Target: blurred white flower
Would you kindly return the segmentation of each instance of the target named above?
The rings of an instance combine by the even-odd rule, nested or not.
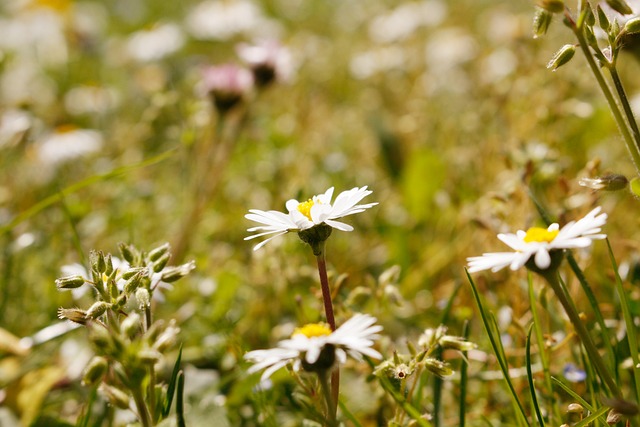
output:
[[[368,30],[370,38],[374,41],[380,43],[390,43],[399,41],[405,39],[411,35],[420,27],[428,27],[440,24],[446,16],[447,12],[447,8],[445,3],[439,0],[426,0],[428,1],[411,2],[402,4],[389,12],[378,16],[370,22]]]
[[[594,209],[583,218],[577,221],[573,221],[567,224],[561,229],[557,223],[552,224],[546,229],[537,227],[533,227],[526,231],[520,230],[515,234],[499,234],[498,238],[516,252],[485,253],[481,256],[467,258],[469,273],[490,269],[495,272],[505,267],[509,266],[511,270],[516,270],[524,266],[533,255],[536,267],[543,270],[549,268],[551,261],[550,251],[577,248],[584,248],[590,246],[593,240],[606,238],[606,234],[600,234],[601,228],[606,222],[607,213],[600,214],[601,208],[599,207]]]
[[[346,361],[347,354],[357,360],[362,360],[362,355],[378,359],[382,358],[379,352],[372,348],[375,339],[379,338],[378,332],[382,331],[382,326],[376,324],[377,318],[364,314],[356,314],[333,332],[324,324],[309,324],[295,330],[290,339],[279,342],[277,347],[271,349],[250,351],[243,358],[255,364],[249,368],[248,372],[252,373],[265,369],[261,379],[266,380],[276,371],[292,362],[295,370],[302,368],[308,371],[321,372],[332,369],[337,361],[340,365]]]
[[[275,40],[262,40],[253,44],[241,43],[236,46],[236,51],[241,60],[247,64],[252,69],[256,83],[262,86],[266,86],[273,81],[286,82],[291,79],[293,72],[293,63],[291,53],[288,49]]]
[[[341,193],[337,196],[333,204],[331,203],[334,187],[329,188],[324,194],[316,195],[304,202],[293,199],[286,202],[287,213],[272,210],[266,211],[251,209],[245,217],[262,225],[250,228],[246,231],[253,232],[258,231],[259,233],[245,238],[244,241],[271,234],[276,234],[256,245],[253,250],[257,250],[274,238],[288,232],[306,230],[322,223],[342,231],[353,231],[353,226],[334,220],[350,215],[361,212],[379,203],[358,204],[362,199],[372,193],[366,186],[360,188],[356,187]]]
[[[447,72],[475,58],[478,50],[477,44],[474,38],[463,30],[459,28],[447,28],[439,31],[431,36],[428,40],[425,51],[427,65],[432,71]]]
[[[381,72],[385,72],[396,69],[403,69],[406,65],[406,56],[404,51],[397,46],[388,46],[386,47],[380,47],[354,55],[350,62],[350,70],[352,75],[356,78],[361,79],[365,79]]]
[[[189,31],[196,39],[226,40],[237,35],[274,36],[276,23],[265,18],[260,9],[255,3],[249,0],[235,0],[229,1],[205,0],[190,11],[186,19],[186,25]]]
[[[7,146],[11,146],[19,141],[23,134],[28,131],[32,124],[32,119],[30,114],[22,110],[12,109],[4,112],[0,117],[0,148]]]
[[[149,29],[139,31],[130,36],[126,44],[127,50],[131,57],[140,62],[147,62],[159,60],[177,51],[182,48],[185,42],[185,38],[181,30],[176,24],[169,23],[158,24]]]
[[[67,92],[64,98],[65,109],[72,115],[93,114],[98,114],[106,112],[115,108],[118,104],[118,94],[113,90],[96,86],[79,86],[71,89]]]
[[[85,129],[80,129],[73,127],[59,127],[56,131],[45,138],[41,142],[37,144],[38,157],[42,163],[55,166],[70,160],[97,152],[102,148],[103,142],[103,138],[102,134],[95,130]]]

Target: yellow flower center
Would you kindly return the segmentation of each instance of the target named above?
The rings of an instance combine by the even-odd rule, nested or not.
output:
[[[315,337],[326,336],[330,335],[332,331],[328,328],[326,324],[320,323],[316,323],[314,324],[308,324],[302,327],[295,329],[293,335],[297,335],[301,334],[309,338]]]
[[[524,238],[524,242],[545,242],[550,243],[555,239],[559,232],[559,230],[554,230],[550,231],[544,228],[537,227],[533,227],[528,229]]]
[[[297,206],[298,211],[308,218],[311,222],[312,220],[311,215],[310,211],[311,211],[312,206],[314,206],[315,202],[313,199],[310,199],[305,202],[299,203],[298,208]]]

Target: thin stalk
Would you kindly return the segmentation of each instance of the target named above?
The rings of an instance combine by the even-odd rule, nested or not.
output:
[[[589,66],[608,103],[612,113],[631,155],[636,170],[640,175],[640,148],[633,139],[627,123],[624,118],[610,88],[605,79],[599,67],[594,60],[583,32],[582,19],[577,25],[567,11],[565,15],[577,39]]]
[[[621,104],[632,132],[632,135],[635,141],[636,147],[640,147],[640,131],[632,110],[627,96],[614,63],[608,68],[615,87]]]
[[[336,331],[336,325],[334,316],[333,307],[326,266],[325,253],[325,242],[323,242],[318,245],[319,250],[316,256],[325,312],[327,321],[332,331]],[[334,402],[338,402],[339,398],[340,376],[339,367],[333,371],[331,378],[331,395]],[[337,410],[337,404],[333,408],[334,412],[333,417]]]
[[[589,359],[594,365],[601,378],[606,384],[608,388],[615,397],[622,398],[622,394],[616,383],[611,375],[591,338],[589,333],[575,308],[564,291],[557,275],[557,270],[543,275],[543,276],[554,292],[563,307],[583,345],[589,356]]]
[[[156,392],[155,394],[156,378],[154,364],[150,362],[149,367],[149,377],[148,392],[149,410],[154,420],[157,420],[156,413]],[[145,315],[146,331],[148,331],[152,324],[151,309],[148,305],[145,309]]]
[[[461,366],[460,371],[460,382],[459,415],[459,427],[465,427],[466,413],[467,413],[466,404],[467,391],[468,375],[468,364],[467,353],[466,350],[463,354]],[[469,321],[465,320],[463,328],[462,336],[467,340],[469,336]]]
[[[329,385],[328,376],[326,372],[322,372],[317,374],[321,385],[322,392],[326,402],[327,406],[327,422],[328,426],[333,427],[337,425],[336,418],[336,412],[337,406],[335,403],[336,401],[332,397],[332,393],[333,389]]]
[[[153,427],[148,409],[144,401],[144,400],[141,388],[137,386],[131,388],[132,393],[138,413],[142,427]]]

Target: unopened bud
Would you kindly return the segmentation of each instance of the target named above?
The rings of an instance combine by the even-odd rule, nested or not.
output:
[[[584,4],[586,8],[585,15],[585,21],[588,26],[593,26],[595,23],[595,16],[591,7],[589,3]]]
[[[122,333],[130,339],[132,339],[136,336],[140,329],[141,323],[140,324],[141,317],[136,313],[130,313],[127,318],[122,321],[121,325],[121,329]]]
[[[537,6],[551,13],[562,13],[564,10],[564,0],[537,0],[536,2]]]
[[[577,414],[581,414],[585,411],[584,410],[583,406],[577,403],[572,403],[567,406],[567,411],[568,413]]]
[[[150,306],[150,296],[149,292],[146,288],[142,287],[141,287],[136,290],[136,291],[135,295],[139,305],[140,310],[144,310],[148,307]]]
[[[625,0],[606,0],[606,3],[613,9],[619,13],[623,15],[631,14],[634,12],[633,11],[630,7]]]
[[[449,366],[449,365],[442,361],[434,358],[426,358],[424,361],[424,365],[427,370],[436,375],[440,377],[444,377],[449,376],[453,374],[453,370]]]
[[[85,279],[79,275],[72,275],[56,279],[55,283],[58,290],[74,289],[81,286],[85,283]]]
[[[464,339],[465,338],[454,336],[448,335],[444,335],[439,342],[442,347],[446,349],[454,349],[460,351],[468,351],[476,348],[477,345]]]
[[[123,289],[124,293],[128,295],[130,295],[137,290],[140,285],[142,279],[145,275],[147,273],[140,271],[132,277],[124,284]]]
[[[86,325],[87,319],[86,312],[83,310],[75,308],[71,309],[59,308],[58,311],[58,318],[62,320],[68,320],[82,325]]]
[[[158,257],[156,261],[153,264],[153,271],[156,273],[162,271],[167,264],[171,256],[171,254],[167,252],[165,252],[165,253]]]
[[[553,71],[557,70],[558,68],[567,63],[572,59],[575,53],[576,49],[575,45],[570,44],[566,44],[557,52],[547,65],[547,68]]]
[[[600,26],[604,31],[608,31],[610,27],[610,23],[608,18],[606,14],[602,8],[600,4],[598,4],[597,7],[597,11],[598,19]]]
[[[86,317],[90,319],[96,319],[104,314],[108,308],[110,308],[111,305],[103,301],[99,301],[95,303],[87,310]]]
[[[108,368],[108,364],[107,360],[103,357],[99,356],[94,356],[85,368],[83,373],[82,380],[82,384],[86,386],[92,386],[98,383],[102,378],[106,372]]]
[[[615,409],[611,409],[607,415],[606,421],[608,425],[614,425],[622,421],[623,419],[623,415]]]
[[[102,384],[99,389],[99,392],[113,405],[121,409],[129,409],[130,405],[130,399],[127,393],[119,389],[112,386],[106,384]]]
[[[148,255],[149,259],[153,262],[157,261],[158,259],[168,253],[170,249],[170,243],[166,243],[150,251]]]
[[[135,262],[139,256],[138,251],[132,245],[128,245],[124,243],[120,243],[118,246],[121,254],[124,259],[131,265],[135,265]]]
[[[144,349],[137,352],[137,356],[140,361],[145,364],[156,364],[161,360],[162,356],[158,351],[151,349]]]
[[[90,256],[91,268],[95,271],[99,273],[104,273],[106,270],[106,264],[103,251],[91,251]]]
[[[635,17],[626,22],[624,27],[624,31],[629,34],[633,34],[640,33],[640,17]]]
[[[176,343],[180,328],[176,325],[176,321],[172,319],[167,327],[158,337],[153,345],[156,350],[160,352],[163,352],[171,347]]]
[[[552,14],[544,9],[538,7],[534,16],[533,25],[533,37],[538,38],[545,35],[552,21]]]
[[[106,275],[109,276],[113,273],[114,269],[112,259],[112,257],[110,253],[107,253],[104,258],[106,267],[105,272]]]
[[[585,187],[595,190],[614,191],[618,191],[624,189],[628,186],[629,181],[624,175],[616,174],[612,174],[601,177],[593,178],[581,178],[579,181],[579,185]]]
[[[133,267],[135,268],[131,268],[126,271],[122,273],[122,279],[127,280],[131,279],[131,278],[137,274],[142,273],[143,275],[147,273],[148,269],[145,267]]]
[[[176,281],[189,274],[195,267],[195,261],[190,261],[190,262],[183,264],[179,266],[170,267],[166,269],[162,272],[161,281],[168,283],[172,283]]]

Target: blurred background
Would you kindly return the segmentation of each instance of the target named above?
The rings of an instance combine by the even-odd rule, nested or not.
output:
[[[73,425],[90,391],[80,386],[78,378],[91,353],[84,330],[34,335],[58,322],[57,307],[84,306],[87,296],[57,291],[53,281],[64,274],[63,266],[86,267],[90,248],[116,254],[119,241],[145,248],[177,240],[193,200],[194,147],[216,143],[211,135],[220,123],[210,99],[201,89],[204,68],[227,63],[241,64],[236,45],[276,39],[290,52],[289,77],[247,97],[237,139],[224,167],[212,168],[204,178],[219,181],[182,258],[196,260],[196,271],[157,300],[156,317],[177,319],[182,331],[188,402],[192,419],[217,419],[221,425],[300,425],[291,398],[295,384],[286,374],[273,376],[274,388],[255,394],[256,378],[245,375],[244,351],[266,347],[289,335],[295,325],[323,319],[315,262],[310,250],[294,235],[281,236],[257,252],[243,239],[252,224],[243,217],[250,208],[283,210],[288,198],[306,199],[335,185],[337,192],[366,184],[374,192],[364,202],[380,202],[377,207],[346,220],[356,228],[352,233],[334,232],[328,243],[327,257],[340,323],[353,312],[373,313],[385,327],[384,353],[406,352],[406,342],[441,322],[443,310],[458,288],[447,323],[451,333],[460,334],[462,321],[474,318],[474,305],[464,271],[466,257],[504,249],[494,235],[540,223],[530,192],[562,223],[578,218],[598,204],[611,216],[606,230],[629,283],[639,280],[636,202],[627,192],[599,194],[578,185],[578,179],[616,172],[630,176],[634,170],[607,106],[582,56],[553,73],[545,65],[561,46],[574,40],[558,19],[544,38],[532,38],[533,3],[486,0],[367,1],[231,0],[164,2],[148,0],[3,0],[0,11],[0,425]],[[488,301],[498,313],[506,347],[519,367],[529,313],[525,275],[505,273],[477,277]],[[481,381],[480,372],[498,369],[481,359],[471,364],[469,421],[485,415],[497,424],[510,418],[498,409],[509,400],[498,381]],[[383,425],[387,411],[365,375],[345,374],[344,391],[364,425]],[[578,253],[607,314],[616,312],[606,245],[597,244],[588,258]],[[640,110],[640,64],[632,51],[621,58],[621,76],[635,108]],[[470,339],[488,351],[480,324],[473,323]],[[457,425],[457,407],[444,414],[444,425]],[[445,396],[456,394],[454,381],[445,383]],[[95,413],[107,413],[104,402]]]

